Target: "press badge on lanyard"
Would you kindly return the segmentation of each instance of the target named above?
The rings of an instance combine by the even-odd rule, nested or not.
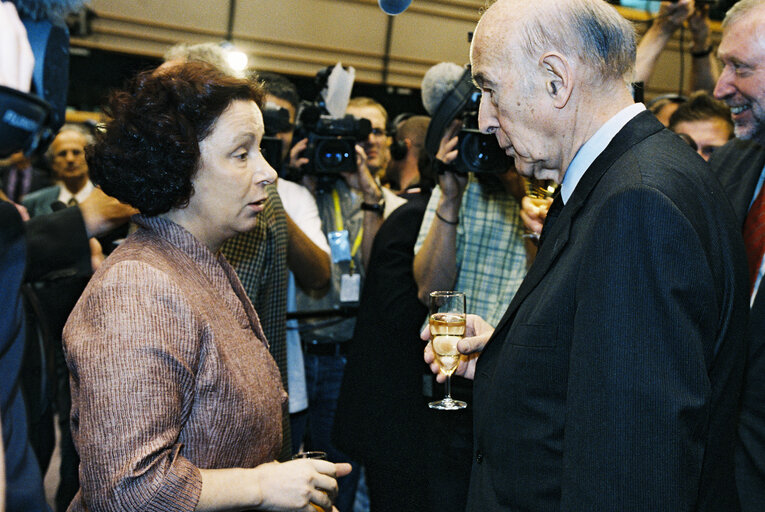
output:
[[[341,274],[340,291],[340,301],[345,304],[350,303],[358,303],[360,296],[361,281],[360,274],[354,272],[355,265],[353,258],[359,250],[363,236],[363,227],[360,228],[352,247],[350,243],[350,238],[348,230],[344,229],[339,198],[337,191],[333,189],[332,192],[335,211],[335,224],[336,230],[328,234],[328,239],[333,263],[349,262],[349,272]]]

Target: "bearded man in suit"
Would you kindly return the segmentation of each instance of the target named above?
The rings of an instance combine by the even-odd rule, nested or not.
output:
[[[763,183],[765,179],[765,39],[762,35],[765,25],[765,0],[741,0],[727,12],[722,24],[723,36],[717,53],[724,66],[714,91],[715,98],[726,102],[731,109],[736,138],[715,152],[710,162],[712,169],[718,176],[734,206],[745,241],[750,274],[750,303],[749,346],[741,410],[739,421],[736,460],[736,479],[743,511],[761,512],[765,500],[765,292],[759,293],[765,273],[765,190]]]
[[[560,192],[548,212],[535,261],[495,330],[476,316],[468,316],[467,337],[459,342],[460,351],[469,355],[457,372],[474,379],[474,456],[468,511],[519,510],[549,511],[739,510],[733,473],[736,409],[742,385],[747,317],[746,263],[732,208],[701,157],[632,99],[629,85],[635,63],[635,36],[631,25],[603,0],[498,0],[482,15],[471,46],[472,77],[483,92],[478,116],[481,130],[495,135],[522,175],[560,182]],[[432,351],[426,350],[426,361],[433,362]]]

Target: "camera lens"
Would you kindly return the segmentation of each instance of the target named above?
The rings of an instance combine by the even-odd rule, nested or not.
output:
[[[316,150],[318,169],[324,172],[328,172],[344,170],[349,166],[349,163],[354,164],[351,151],[352,148],[347,141],[340,139],[328,139],[318,142]]]
[[[473,172],[504,172],[507,168],[507,159],[504,153],[499,146],[494,136],[471,131],[464,133],[459,148],[459,155],[469,170]]]

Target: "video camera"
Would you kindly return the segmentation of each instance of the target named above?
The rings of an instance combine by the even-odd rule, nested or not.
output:
[[[308,143],[304,156],[310,160],[302,169],[305,174],[314,175],[335,175],[342,172],[357,172],[355,145],[361,141],[367,139],[372,130],[371,123],[366,119],[360,119],[348,114],[341,118],[334,118],[330,116],[320,92],[315,102],[302,103],[298,116],[296,141],[307,137]],[[316,81],[320,91],[326,88],[331,68],[322,69],[317,75]]]
[[[60,13],[76,2],[44,2],[34,2],[22,0],[11,0],[16,6],[25,28],[35,59],[31,92],[27,94],[10,88],[0,86],[0,157],[6,157],[17,151],[22,151],[26,154],[43,153],[53,139],[57,131],[64,124],[68,85],[69,57],[69,33]]]
[[[458,136],[458,155],[453,164],[457,172],[490,173],[503,173],[512,167],[513,160],[502,151],[494,135],[481,133],[478,127],[478,113],[481,97],[481,91],[475,87],[472,81],[470,68],[468,66],[456,86],[441,101],[431,120],[426,136],[425,149],[433,159],[438,151],[441,138],[454,119],[460,119],[463,124]]]
[[[293,130],[290,120],[289,112],[284,108],[275,108],[267,105],[262,111],[264,122],[265,134],[261,141],[261,151],[264,157],[269,164],[277,173],[280,177],[284,177],[284,168],[282,156],[284,141],[277,136],[277,134]]]

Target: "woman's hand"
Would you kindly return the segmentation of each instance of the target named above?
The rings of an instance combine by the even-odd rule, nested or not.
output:
[[[304,138],[297,143],[290,149],[289,154],[289,166],[295,168],[300,169],[304,165],[309,164],[309,158],[303,155],[303,153],[306,149],[308,144],[308,139]]]
[[[346,463],[332,463],[327,461],[315,459],[301,459],[282,463],[274,462],[260,465],[252,471],[259,490],[258,510],[279,511],[301,511],[314,512],[318,509],[328,512],[334,509],[332,504],[337,495],[337,478],[348,474],[351,470],[351,465]]]

